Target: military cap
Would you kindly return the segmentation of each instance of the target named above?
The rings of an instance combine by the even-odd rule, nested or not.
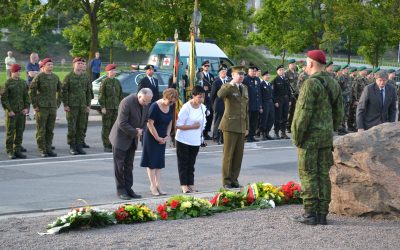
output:
[[[269,74],[269,72],[268,71],[264,71],[262,74],[262,76]]]
[[[116,64],[109,64],[105,67],[105,71],[109,71],[115,69],[116,69]]]
[[[351,67],[348,72],[351,73],[352,73],[358,70],[357,69],[356,67]]]
[[[208,60],[202,62],[202,66],[209,64],[208,65],[210,64]]]
[[[146,70],[153,69],[154,71],[154,65],[149,64],[145,66],[144,70]]]
[[[377,73],[380,69],[381,71],[380,67],[377,67],[373,69],[372,72],[373,73]]]
[[[343,65],[342,65],[340,69],[341,70],[348,68],[350,66],[347,64]]]
[[[284,66],[282,65],[278,65],[276,69],[277,71],[282,68],[284,68]]]
[[[222,64],[218,70],[218,72],[219,72],[223,70],[227,70],[228,69],[226,65],[224,64]]]
[[[332,65],[333,65],[333,61],[330,61],[326,63],[326,67],[328,67]]]
[[[337,72],[342,68],[338,65],[334,65],[333,70],[335,72]]]
[[[50,58],[46,58],[42,60],[39,64],[40,68],[41,68],[46,64],[49,62],[53,62],[52,61]]]
[[[395,69],[389,69],[387,70],[388,74],[396,72],[395,71]]]
[[[362,66],[358,68],[358,71],[362,71],[368,69],[364,66]]]
[[[80,57],[75,57],[72,62],[72,63],[81,62],[86,62],[84,58]]]
[[[312,50],[307,52],[307,57],[308,57],[322,64],[326,64],[326,58],[325,53],[321,50]]]
[[[245,67],[240,65],[236,66],[232,66],[230,69],[232,70],[232,73],[245,73]]]
[[[18,64],[12,64],[11,67],[10,71],[12,72],[10,73],[14,73],[17,72],[21,70],[21,66]]]
[[[288,62],[288,64],[295,63],[297,61],[294,59],[289,59]]]
[[[249,67],[248,68],[248,69],[257,70],[258,70],[258,67],[256,65],[252,64],[251,63]]]
[[[366,69],[367,71],[367,75],[372,73],[372,69]]]

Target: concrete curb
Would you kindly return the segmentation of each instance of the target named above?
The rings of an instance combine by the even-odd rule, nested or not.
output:
[[[36,123],[30,121],[25,124],[25,130],[35,130],[36,128]],[[66,123],[66,119],[65,121],[56,121],[55,128],[67,128],[68,126],[67,121]],[[102,123],[102,121],[100,120],[89,120],[88,122],[88,126],[95,125],[101,125]],[[5,124],[0,124],[0,132],[5,132]]]

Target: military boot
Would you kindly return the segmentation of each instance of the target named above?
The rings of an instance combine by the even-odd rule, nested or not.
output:
[[[9,159],[16,159],[17,158],[14,153],[8,153],[7,155]]]
[[[86,153],[82,148],[82,146],[81,145],[77,145],[76,147],[76,151],[80,154],[85,155]]]
[[[50,157],[57,157],[57,153],[56,153],[51,150],[47,151],[47,156]]]
[[[327,225],[327,214],[321,214],[319,213],[317,217],[318,219],[318,223],[321,225]]]
[[[313,213],[305,213],[301,215],[297,216],[292,216],[289,218],[293,221],[308,225],[316,225],[318,223],[317,219],[317,215],[314,211]]]
[[[20,159],[24,159],[28,157],[27,156],[23,154],[19,151],[15,153],[15,157]]]
[[[274,139],[277,140],[281,139],[281,137],[279,135],[279,131],[275,131]]]
[[[72,144],[70,146],[70,151],[69,151],[71,155],[78,155],[79,153],[77,150],[76,145]]]
[[[281,137],[279,138],[284,139],[290,139],[290,136],[289,138],[284,130],[282,131],[281,132]]]
[[[82,148],[89,148],[91,147],[87,144],[85,143],[87,142],[83,142],[82,144]]]

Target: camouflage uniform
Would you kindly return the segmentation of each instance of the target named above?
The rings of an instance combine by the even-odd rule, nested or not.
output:
[[[395,87],[397,91],[398,101],[398,110],[397,108],[398,114],[398,121],[400,121],[400,86],[396,84],[395,80],[390,80],[390,78],[387,82],[387,84],[391,84]]]
[[[310,213],[327,214],[330,202],[331,188],[329,173],[330,168],[333,163],[332,154],[333,139],[332,134],[333,130],[339,126],[343,116],[343,104],[342,95],[340,87],[334,79],[326,72],[321,72],[313,75],[305,81],[300,93],[296,108],[292,126],[293,140],[298,149],[298,164],[300,180],[301,180],[303,202],[306,213]],[[316,77],[323,78],[325,83],[332,93],[332,105],[327,91],[323,85]]]
[[[338,78],[338,82],[340,86],[341,87],[343,100],[344,114],[342,121],[342,124],[340,130],[344,132],[345,130],[346,132],[346,124],[348,120],[350,110],[350,106],[352,99],[352,88],[351,86],[352,84],[348,75],[343,74],[343,75]]]
[[[78,75],[71,71],[64,79],[62,89],[62,96],[64,107],[69,107],[70,111],[66,113],[66,116],[68,124],[67,143],[72,147],[79,147],[83,144],[84,136],[84,131],[85,125],[87,121],[87,115],[86,108],[90,106],[91,95],[89,78],[84,74]]]
[[[348,123],[348,127],[354,131],[356,131],[357,126],[356,125],[356,111],[359,99],[360,99],[362,91],[368,84],[368,80],[364,77],[358,76],[352,82],[352,101],[351,105],[347,125]]]
[[[42,155],[51,152],[51,149],[54,133],[53,133],[55,124],[57,109],[61,103],[61,83],[57,75],[53,74],[55,73],[48,74],[41,72],[33,79],[31,84],[29,93],[31,100],[33,108],[39,108],[39,111],[35,113],[36,125],[36,138],[39,151]]]
[[[16,153],[20,153],[23,138],[23,134],[25,127],[25,119],[26,115],[22,113],[23,109],[29,109],[29,100],[27,87],[25,81],[21,79],[17,80],[10,78],[6,81],[4,92],[1,97],[1,101],[2,105],[5,110],[6,128],[6,150],[8,155],[13,155]],[[15,113],[15,116],[9,118],[8,112],[12,112],[11,111]]]
[[[86,113],[85,114],[86,118],[84,126],[83,135],[83,142],[84,146],[88,147],[90,146],[86,145],[85,141],[87,130],[89,114],[88,112]],[[91,83],[89,75],[85,74],[83,75],[89,80],[87,80],[89,85],[90,93],[90,99],[91,101],[94,97],[92,82]]]
[[[298,91],[299,95],[300,94],[301,88],[303,85],[305,81],[306,80],[310,77],[308,75],[304,70],[303,72],[299,74],[298,79],[297,85]]]
[[[122,88],[118,79],[114,78],[107,78],[102,81],[99,92],[99,102],[102,108],[106,108],[106,114],[102,114],[102,139],[104,148],[111,148],[111,144],[108,138],[112,127],[117,117],[119,104],[123,97]]]
[[[287,129],[289,133],[291,132],[290,130],[296,105],[296,101],[298,97],[299,93],[299,90],[297,85],[298,81],[299,74],[295,71],[293,71],[289,70],[285,71],[285,78],[287,78],[290,85],[290,87],[292,94],[291,104],[289,108],[289,113],[288,120]]]

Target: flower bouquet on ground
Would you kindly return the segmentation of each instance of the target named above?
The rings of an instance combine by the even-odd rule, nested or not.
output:
[[[293,181],[289,181],[289,182],[281,186],[281,190],[284,194],[284,199],[285,203],[296,204],[301,204],[302,202],[301,193],[301,189],[300,184],[297,183]]]
[[[88,206],[88,207],[79,208],[75,208],[71,210],[68,214],[57,218],[54,222],[48,224],[46,233],[38,233],[42,235],[47,234],[54,234],[64,232],[73,229],[83,228],[98,227],[102,227],[107,225],[111,225],[116,223],[113,213],[105,210],[99,210]]]
[[[212,204],[207,200],[198,198],[190,196],[178,195],[180,196],[174,196],[168,199],[165,203],[158,206],[157,211],[162,220],[167,220],[184,219],[209,215],[213,214],[210,210]]]
[[[157,219],[157,217],[153,212],[153,211],[143,204],[138,204],[134,205],[130,204],[124,204],[119,207],[114,213],[116,221],[121,224],[127,224],[141,222],[153,221]]]
[[[213,207],[213,211],[215,212],[219,212],[236,209],[243,208],[245,207],[245,198],[242,193],[224,189],[220,189],[219,191],[210,201]]]
[[[284,196],[284,193],[279,189],[281,188],[276,187],[269,183],[258,182],[253,184],[248,185],[244,191],[246,199],[247,205],[252,207],[261,208],[273,208],[281,203]]]

